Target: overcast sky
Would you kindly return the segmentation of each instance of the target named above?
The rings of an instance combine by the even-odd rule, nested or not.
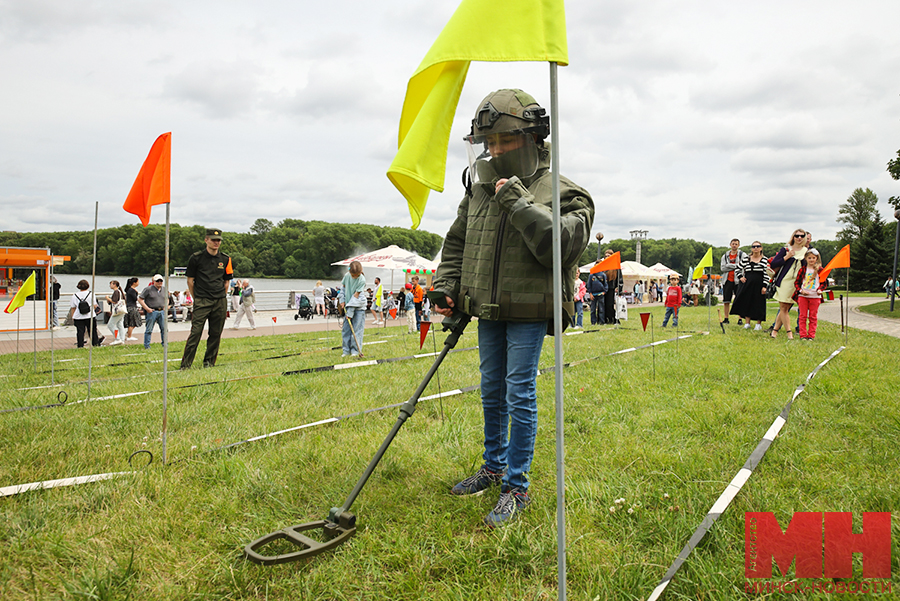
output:
[[[171,221],[247,232],[256,218],[320,220],[410,227],[407,204],[384,175],[396,151],[398,120],[408,80],[459,3],[435,0],[328,1],[0,0],[0,230],[37,231],[91,229],[98,200],[100,228],[139,222],[120,208],[155,137],[173,131]],[[900,190],[884,169],[900,146],[900,1],[764,0],[754,2],[573,0],[566,5],[570,66],[559,69],[561,172],[591,192],[597,209],[594,229],[613,239],[644,228],[651,238],[688,237],[723,246],[732,238],[784,241],[795,227],[809,228],[817,238],[834,238],[838,206],[859,186],[875,190],[883,217],[892,215],[886,200]],[[549,67],[542,63],[472,64],[451,135],[445,193],[431,193],[421,228],[444,236],[461,197],[460,174],[466,162],[462,140],[479,100],[494,88],[521,86],[549,108]],[[503,15],[485,15],[497,21],[497,35],[503,35]],[[164,209],[157,207],[151,221],[164,223]]]

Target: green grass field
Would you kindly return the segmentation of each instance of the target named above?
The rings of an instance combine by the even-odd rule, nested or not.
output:
[[[26,493],[1,499],[0,599],[134,599],[139,600],[330,599],[555,599],[557,595],[554,407],[553,374],[539,377],[539,426],[531,489],[534,501],[522,520],[501,531],[488,531],[480,522],[496,501],[496,491],[477,498],[451,498],[449,488],[481,464],[481,413],[478,392],[424,402],[403,428],[352,509],[360,525],[356,537],[335,552],[301,563],[262,568],[241,558],[243,545],[273,530],[325,517],[332,506],[340,506],[397,418],[397,409],[366,414],[221,451],[205,451],[261,434],[406,400],[431,364],[427,358],[295,377],[269,374],[342,362],[335,332],[224,340],[217,368],[169,373],[168,466],[160,464],[161,393],[73,404],[86,396],[86,350],[58,351],[56,376],[69,396],[71,406],[0,414],[0,486],[130,469],[126,458],[136,450],[150,450],[158,461],[134,474],[103,482]],[[598,358],[565,371],[568,598],[581,600],[646,598],[799,385],[844,339],[837,326],[822,322],[815,342],[778,340],[731,325],[723,336],[712,312],[712,333],[649,349],[612,357],[600,355],[652,341],[633,308],[624,327],[564,338],[565,361]],[[858,525],[863,511],[893,511],[900,499],[900,370],[895,369],[900,340],[853,329],[847,349],[827,365],[797,399],[784,429],[736,499],[675,577],[663,599],[735,599],[763,597],[744,593],[744,511],[772,511],[784,528],[795,511],[853,511]],[[131,347],[95,348],[91,397],[161,388],[160,364],[139,361],[163,357],[157,344],[146,355]],[[53,403],[59,389],[15,390],[49,384],[49,373],[33,374],[31,356],[0,356],[6,379],[0,409]],[[424,350],[400,330],[366,334],[366,359],[396,357],[435,350],[430,337]],[[477,350],[450,354],[438,374],[441,391],[478,383]],[[892,521],[892,585],[900,587],[900,521]],[[706,330],[707,310],[683,309],[681,331]],[[662,309],[654,308],[655,340],[674,336],[674,329],[660,330]],[[553,340],[544,343],[541,367],[553,365]],[[476,327],[470,326],[458,349],[477,344]],[[39,355],[39,370],[49,366],[49,354]],[[290,358],[251,361],[282,354],[301,353]],[[174,343],[170,355],[179,358],[183,344]],[[861,561],[855,556],[855,578],[861,579]],[[174,387],[213,381],[220,383],[191,388]],[[439,392],[436,378],[424,395]],[[133,365],[101,367],[131,360]]]
[[[882,302],[861,306],[859,310],[866,313],[885,318],[900,319],[900,299],[895,299],[893,312],[890,311],[890,301],[888,300]]]

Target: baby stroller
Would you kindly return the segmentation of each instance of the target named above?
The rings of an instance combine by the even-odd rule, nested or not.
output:
[[[309,298],[305,295],[299,295],[298,304],[298,311],[293,318],[297,320],[301,318],[308,320],[313,319],[313,305]]]

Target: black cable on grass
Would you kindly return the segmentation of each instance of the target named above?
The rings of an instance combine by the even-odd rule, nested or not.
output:
[[[144,467],[146,467],[153,463],[154,457],[152,453],[148,450],[141,449],[141,450],[136,451],[129,456],[127,461],[130,467],[134,467],[131,461],[138,455],[142,454],[146,454],[150,457],[147,463]]]
[[[35,409],[59,407],[65,405],[68,399],[68,394],[64,391],[59,391],[57,397],[58,403],[44,405],[38,406],[22,407],[0,410],[0,413],[7,413]]]

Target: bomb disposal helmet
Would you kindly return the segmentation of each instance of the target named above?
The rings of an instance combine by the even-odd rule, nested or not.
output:
[[[515,175],[521,178],[529,177],[536,172],[539,161],[539,148],[549,133],[549,118],[544,110],[532,96],[519,89],[501,89],[490,94],[481,102],[472,122],[470,135],[465,137],[469,158],[469,172],[473,182],[489,182]]]

